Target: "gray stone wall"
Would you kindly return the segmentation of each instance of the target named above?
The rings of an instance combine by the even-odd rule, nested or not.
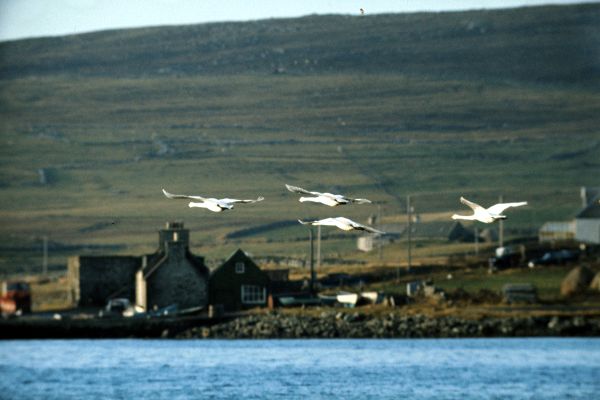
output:
[[[183,244],[179,246],[175,245],[169,246],[167,259],[147,278],[147,306],[150,310],[155,306],[160,308],[175,304],[181,309],[200,306],[206,306],[208,302],[208,273],[202,273],[197,266],[192,263],[188,257],[186,248]]]
[[[135,299],[135,273],[141,266],[141,258],[133,256],[77,256],[69,258],[69,276],[79,281],[73,283],[75,298],[79,306],[104,306],[109,298],[128,298],[132,303]]]

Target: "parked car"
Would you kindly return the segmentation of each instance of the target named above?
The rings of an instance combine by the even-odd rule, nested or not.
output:
[[[542,257],[530,260],[528,263],[528,267],[531,268],[542,265],[553,265],[560,264],[560,265],[576,261],[580,255],[577,252],[569,250],[564,249],[562,250],[546,252]]]
[[[499,270],[518,267],[524,264],[524,248],[521,246],[507,246],[503,247],[498,247],[495,251],[495,256],[488,259],[489,272],[493,272]]]
[[[128,299],[124,298],[113,298],[115,299],[110,299],[104,309],[105,310],[100,310],[99,315],[101,317],[119,316],[130,317],[135,314],[135,310]]]
[[[31,291],[28,283],[19,281],[13,282],[1,282],[0,289],[0,310],[3,315],[16,315],[31,312]]]

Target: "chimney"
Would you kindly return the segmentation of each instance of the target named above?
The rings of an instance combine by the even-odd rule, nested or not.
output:
[[[184,228],[183,222],[167,222],[165,228],[159,231],[159,250],[166,252],[169,250],[183,249],[184,251],[188,249],[189,245],[189,230]]]

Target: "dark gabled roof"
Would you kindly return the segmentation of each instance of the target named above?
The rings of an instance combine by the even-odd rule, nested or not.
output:
[[[158,251],[153,254],[147,255],[147,265],[141,269],[144,276],[144,279],[146,279],[159,269],[162,264],[169,258],[168,254],[162,251]],[[208,274],[209,272],[208,268],[204,264],[203,257],[193,255],[193,254],[186,250],[185,253],[185,257],[199,272]]]
[[[238,248],[238,249],[231,254],[222,264],[210,271],[211,276],[229,264],[232,260],[242,258],[247,260],[251,262],[256,268],[260,270],[260,268],[243,250]]]
[[[576,219],[600,219],[600,196],[596,196],[591,203],[576,215]]]

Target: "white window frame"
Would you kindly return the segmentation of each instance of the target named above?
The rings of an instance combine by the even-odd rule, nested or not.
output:
[[[252,285],[241,285],[241,300],[242,304],[266,304],[266,289],[264,286]]]
[[[239,261],[235,263],[235,271],[237,274],[241,274],[245,273],[245,264],[243,261]]]

